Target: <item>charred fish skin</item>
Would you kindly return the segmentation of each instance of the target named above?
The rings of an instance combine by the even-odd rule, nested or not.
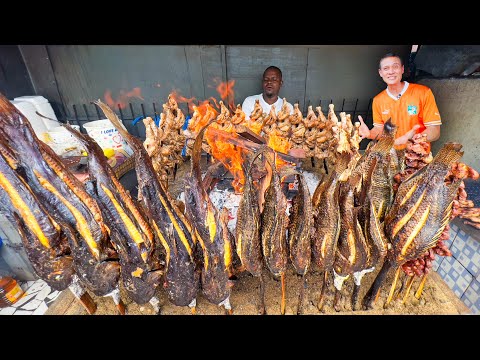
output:
[[[454,196],[461,182],[455,182],[448,186],[444,185],[444,179],[453,162],[458,161],[464,153],[460,151],[461,145],[457,143],[447,143],[434,158],[432,162],[410,177],[400,185],[392,207],[385,220],[385,233],[392,243],[395,263],[399,265],[409,260],[414,259],[430,248],[434,246],[444,228],[448,222]]]
[[[288,251],[287,246],[286,231],[289,219],[286,213],[287,205],[287,200],[281,188],[281,179],[275,167],[275,163],[267,157],[268,161],[272,169],[272,180],[266,191],[264,207],[261,217],[261,227],[262,249],[265,262],[267,267],[272,274],[277,277],[285,273],[288,260]]]
[[[49,216],[27,186],[6,162],[2,155],[0,155],[0,211],[4,212],[7,218],[18,231],[30,262],[36,274],[54,289],[60,291],[70,286],[74,272],[72,261],[72,257],[68,255],[70,249],[64,243],[59,229],[55,227]]]
[[[149,224],[116,177],[115,173],[107,161],[100,147],[92,138],[77,131],[67,125],[66,127],[84,146],[88,154],[88,170],[92,179],[89,192],[94,195],[102,210],[105,222],[110,230],[110,238],[118,252],[120,260],[122,279],[129,297],[138,304],[145,304],[154,296],[156,288],[160,282],[159,263],[152,255],[155,248],[153,232]]]
[[[392,183],[394,174],[392,172],[392,151],[394,151],[394,137],[398,128],[388,120],[384,126],[384,130],[381,135],[379,140],[367,149],[355,167],[352,173],[352,178],[360,174],[364,177],[369,177],[368,181],[370,184],[368,191],[379,217],[380,221],[383,222],[385,215],[393,200],[393,196]],[[365,215],[369,211],[360,214],[360,218],[363,219]],[[372,166],[375,167],[372,174]]]
[[[362,250],[358,243],[357,234],[357,224],[356,211],[354,211],[354,185],[349,181],[341,184],[339,205],[340,203],[340,215],[341,221],[339,238],[338,240],[334,268],[336,273],[342,276],[346,276],[353,273],[353,269],[356,263],[366,261],[366,254]]]
[[[104,291],[110,292],[115,288],[119,275],[119,267],[101,263],[109,258],[107,233],[97,204],[93,198],[87,194],[83,186],[79,181],[62,163],[57,155],[45,144],[38,140],[29,122],[4,96],[0,94],[0,132],[14,150],[17,160],[25,179],[32,191],[40,200],[56,223],[60,226],[68,238],[74,261],[74,267],[81,281],[97,296],[105,295]],[[112,271],[111,274],[102,273],[102,271]],[[114,281],[106,285],[104,281]]]
[[[160,242],[166,253],[164,287],[167,292],[170,301],[177,306],[184,306],[189,304],[195,299],[199,287],[200,277],[196,271],[196,265],[194,257],[195,237],[192,226],[174,203],[166,190],[162,185],[154,169],[150,158],[143,145],[142,141],[128,133],[114,112],[104,103],[99,100],[94,103],[101,108],[106,116],[120,133],[130,147],[134,150],[135,168],[137,174],[139,198],[141,198],[141,204],[150,221],[156,237]]]
[[[261,218],[260,209],[258,203],[258,199],[257,192],[254,185],[251,171],[252,163],[244,167],[245,183],[244,188],[237,212],[236,233],[236,250],[242,264],[248,272],[255,276],[261,276],[263,269],[263,259],[260,234]]]
[[[291,224],[288,232],[289,254],[291,262],[298,275],[305,275],[308,271],[312,255],[311,240],[313,225],[313,216],[312,203],[310,199],[310,193],[303,174],[297,173],[299,183],[298,192],[293,198],[289,222]]]
[[[229,279],[230,269],[232,258],[232,245],[229,241],[229,236],[224,236],[223,232],[226,227],[222,225],[220,215],[210,199],[203,185],[200,168],[201,149],[203,137],[208,127],[215,119],[211,120],[201,129],[194,142],[191,160],[191,171],[189,175],[186,179],[188,185],[185,186],[186,212],[187,217],[195,228],[197,239],[201,248],[203,256],[203,264],[201,276],[201,286],[203,295],[212,303],[219,305],[230,296],[231,290]]]

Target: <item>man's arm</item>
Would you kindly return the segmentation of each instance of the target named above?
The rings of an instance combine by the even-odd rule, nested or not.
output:
[[[421,133],[426,133],[427,135],[427,140],[428,142],[432,142],[438,140],[440,136],[440,125],[429,125],[431,126],[426,126],[426,130],[425,130]]]

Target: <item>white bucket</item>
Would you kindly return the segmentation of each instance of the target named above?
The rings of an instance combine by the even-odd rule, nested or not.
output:
[[[130,156],[133,152],[129,145],[125,141],[122,136],[118,131],[113,125],[110,120],[106,119],[97,120],[85,123],[83,126],[89,136],[93,138],[99,145],[103,149],[112,149],[119,152],[123,153],[127,156]]]

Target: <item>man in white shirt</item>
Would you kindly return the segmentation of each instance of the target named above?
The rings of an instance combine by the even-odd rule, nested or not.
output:
[[[270,66],[264,71],[262,80],[263,94],[248,96],[244,101],[242,105],[242,110],[245,114],[248,120],[254,108],[255,102],[257,98],[265,113],[269,114],[272,105],[275,105],[276,114],[279,112],[283,104],[283,99],[278,96],[281,86],[283,85],[282,74],[281,70],[275,66]],[[291,115],[293,112],[293,106],[287,102]]]

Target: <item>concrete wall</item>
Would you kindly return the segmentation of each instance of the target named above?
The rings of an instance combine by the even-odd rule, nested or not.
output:
[[[417,81],[431,88],[434,95],[442,118],[441,133],[439,140],[432,144],[432,153],[435,155],[445,142],[454,141],[463,144],[464,155],[461,161],[480,172],[480,78],[452,78],[450,79],[424,79]]]
[[[85,108],[91,117],[97,118],[96,107],[89,102],[99,98],[104,100],[108,91],[115,102],[136,88],[141,95],[122,99],[131,103],[135,113],[134,117],[129,106],[123,109],[123,114],[116,110],[123,120],[142,115],[142,107],[146,115],[153,116],[155,103],[158,112],[169,94],[174,90],[182,96],[202,101],[212,97],[221,100],[217,88],[220,82],[235,81],[233,100],[234,104],[241,104],[245,97],[262,92],[261,77],[266,67],[273,65],[282,68],[284,84],[279,94],[292,103],[298,102],[300,107],[305,113],[308,105],[318,106],[320,102],[324,111],[332,100],[335,105],[335,110],[353,113],[356,106],[356,112],[365,115],[370,99],[386,86],[377,73],[378,57],[392,50],[407,58],[411,45],[290,45],[268,46],[193,45],[183,46],[147,45],[20,45],[20,49],[35,88],[36,94],[46,96],[61,120],[74,119],[73,105],[75,105],[80,120],[86,120]],[[140,123],[137,130],[131,131],[135,135],[144,136],[144,126]],[[186,106],[180,104],[183,110],[188,113]]]

